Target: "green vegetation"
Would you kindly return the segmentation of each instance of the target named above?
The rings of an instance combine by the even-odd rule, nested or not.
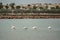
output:
[[[2,9],[3,8],[3,4],[1,2],[0,4],[0,9]]]
[[[0,13],[12,13],[12,11],[13,9],[14,11],[13,12],[16,13],[60,13],[60,7],[59,6],[53,7],[52,6],[49,10],[48,7],[49,9],[48,5],[53,5],[51,4],[46,4],[45,8],[38,6],[40,7],[35,6],[37,5],[33,5],[32,9],[31,7],[31,4],[26,5],[29,6],[27,8],[23,6],[22,7],[19,5],[18,4],[15,8],[15,3],[11,3],[4,6],[3,3],[0,3]],[[37,8],[41,9],[39,10],[37,10]],[[40,5],[42,5],[41,3]],[[6,8],[3,8],[4,7]],[[10,7],[10,8],[9,9],[9,7]],[[23,9],[20,9],[21,8]],[[24,8],[25,8],[25,9],[24,10]],[[29,10],[26,10],[27,9]]]
[[[8,4],[4,6],[6,7],[4,8],[8,9],[9,8]]]
[[[20,6],[16,6],[16,9],[20,9],[21,7]]]
[[[12,8],[10,9],[15,9],[14,4],[15,6],[15,3],[11,3],[8,5]]]

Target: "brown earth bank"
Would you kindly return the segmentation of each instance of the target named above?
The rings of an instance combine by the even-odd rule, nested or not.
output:
[[[0,14],[0,19],[43,19],[56,18],[60,18],[60,13],[20,13],[14,14],[16,13],[6,13],[8,14],[3,13],[2,15],[0,12],[1,16]],[[4,14],[6,15],[3,15]]]

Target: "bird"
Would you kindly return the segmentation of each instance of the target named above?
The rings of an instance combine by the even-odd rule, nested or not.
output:
[[[15,30],[16,29],[15,26],[13,26],[10,28]]]
[[[28,28],[27,27],[23,27],[23,29],[27,30]]]
[[[47,28],[51,30],[52,29],[50,25],[49,27]]]
[[[50,27],[49,25],[48,30],[51,31],[52,29],[51,25]]]
[[[35,30],[38,28],[35,26],[33,26],[32,29]]]

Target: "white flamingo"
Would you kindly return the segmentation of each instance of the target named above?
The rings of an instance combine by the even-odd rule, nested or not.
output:
[[[38,28],[35,26],[33,26],[32,29],[35,30]]]
[[[23,27],[23,29],[27,30],[28,28],[27,27]]]
[[[10,28],[15,30],[16,29],[15,26],[13,26]]]
[[[52,27],[50,25],[48,28],[50,32],[52,28]]]

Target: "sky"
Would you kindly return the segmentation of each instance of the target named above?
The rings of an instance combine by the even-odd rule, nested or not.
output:
[[[60,3],[60,0],[0,0],[0,2],[4,3],[2,4],[8,4],[6,3],[10,4],[9,3],[21,4],[26,4],[37,3]]]

